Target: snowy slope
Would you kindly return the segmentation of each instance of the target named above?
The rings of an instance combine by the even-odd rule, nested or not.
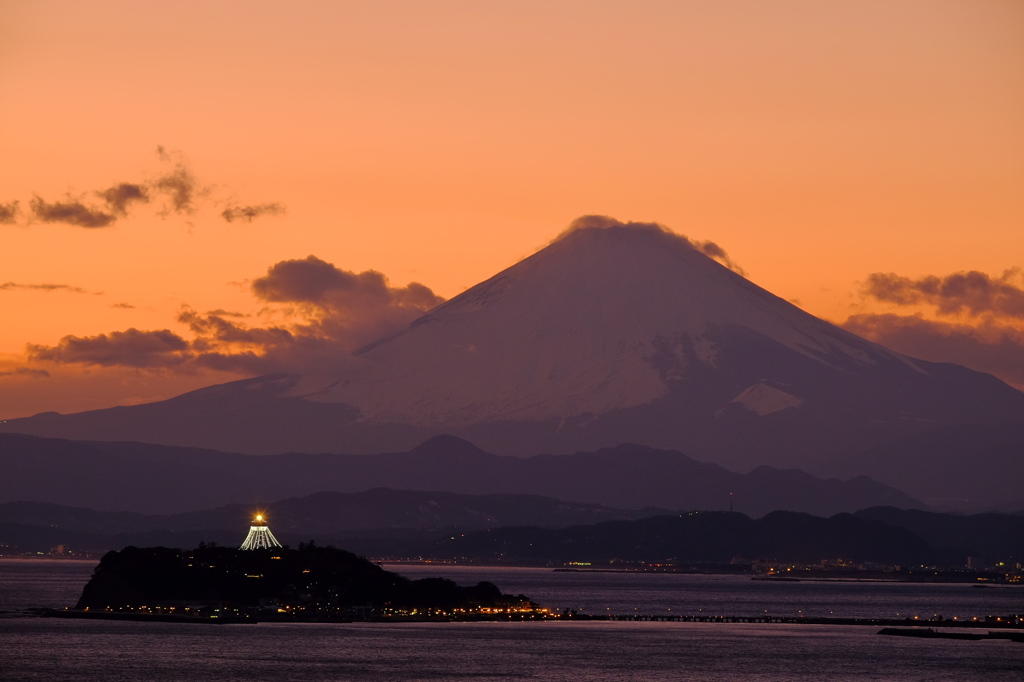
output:
[[[716,337],[738,328],[771,340],[813,362],[846,372],[851,367],[898,363],[913,371],[924,372],[915,362],[827,324],[758,287],[693,248],[684,239],[651,227],[611,227],[578,229],[547,248],[435,309],[402,333],[360,353],[365,365],[357,372],[324,386],[321,377],[311,377],[294,388],[291,394],[322,402],[343,402],[357,407],[366,421],[454,427],[498,420],[546,420],[605,414],[615,410],[647,404],[666,395],[669,382],[686,382],[695,362],[715,369],[721,351]]]

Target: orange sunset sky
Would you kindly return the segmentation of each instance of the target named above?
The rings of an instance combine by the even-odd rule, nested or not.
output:
[[[321,361],[373,339],[542,247],[581,214],[657,222],[693,239],[714,241],[756,283],[806,310],[912,356],[963,363],[1024,388],[1024,231],[1024,4],[1017,0],[699,1],[166,2],[13,0],[0,7],[0,418],[163,399],[200,386]]]

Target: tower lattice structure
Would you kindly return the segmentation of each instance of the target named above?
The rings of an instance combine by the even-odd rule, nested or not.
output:
[[[248,534],[240,548],[242,550],[270,549],[276,547],[281,547],[281,545],[271,532],[262,514],[257,514],[254,518]]]

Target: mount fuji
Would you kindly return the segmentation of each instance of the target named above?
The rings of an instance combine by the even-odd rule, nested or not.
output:
[[[954,365],[928,362],[901,355],[822,321],[763,289],[707,256],[689,240],[651,225],[617,224],[576,228],[538,252],[425,314],[402,332],[359,349],[347,369],[271,375],[209,387],[162,402],[66,415],[51,413],[7,421],[0,430],[60,438],[137,441],[263,454],[293,451],[367,453],[406,450],[436,434],[453,434],[498,454],[569,453],[628,443],[682,451],[695,458],[746,471],[758,465],[801,468],[816,473],[849,472],[858,452],[960,425],[991,425],[1024,421],[1024,395],[994,377]]]

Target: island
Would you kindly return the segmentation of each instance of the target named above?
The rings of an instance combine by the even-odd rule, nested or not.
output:
[[[318,546],[311,542],[294,549],[280,547],[246,550],[202,544],[191,550],[157,547],[128,547],[104,555],[75,607],[51,614],[70,617],[207,622],[402,620],[518,620],[544,618],[548,612],[523,595],[507,595],[489,581],[463,587],[445,578],[409,579],[343,549]]]

